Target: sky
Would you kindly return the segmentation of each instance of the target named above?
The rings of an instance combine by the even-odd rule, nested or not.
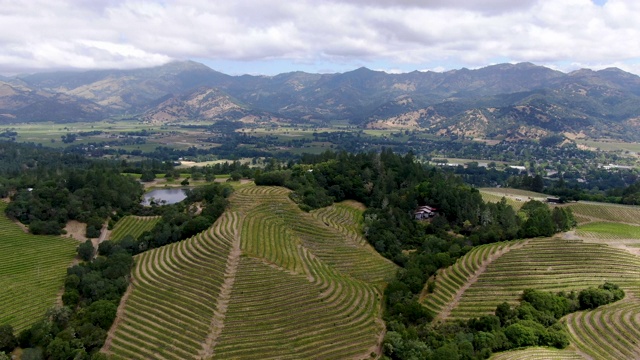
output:
[[[616,67],[640,75],[640,1],[632,0],[297,0],[283,1],[261,0],[0,0],[0,74],[5,75],[61,70],[122,69],[155,66],[177,60],[194,60],[227,74],[273,75],[293,71],[324,73],[346,72],[362,66],[391,73],[418,71],[443,71],[465,67],[476,68],[498,63],[530,62],[564,71],[586,68],[597,69]]]

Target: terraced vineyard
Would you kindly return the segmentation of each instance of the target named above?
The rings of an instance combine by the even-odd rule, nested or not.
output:
[[[449,316],[451,311],[456,305],[460,298],[485,270],[488,265],[501,256],[510,250],[518,248],[524,245],[526,241],[514,241],[508,242],[489,244],[484,245],[473,248],[470,252],[460,259],[453,265],[445,269],[438,271],[437,275],[428,281],[436,281],[435,286],[435,290],[429,294],[425,285],[421,298],[424,305],[430,310],[437,314],[436,321],[446,320]]]
[[[2,291],[0,295],[0,324],[11,324],[17,333],[28,327],[34,322],[42,318],[48,308],[54,305],[57,295],[62,288],[67,268],[71,263],[75,255],[75,250],[79,243],[71,239],[55,236],[38,236],[27,234],[18,226],[4,216],[6,204],[0,200],[0,287]]]
[[[585,354],[595,359],[640,359],[640,302],[638,298],[637,287],[634,291],[628,291],[625,299],[615,303],[597,308],[592,311],[572,313],[566,317],[566,323],[575,345]]]
[[[458,306],[450,314],[455,318],[465,318],[479,316],[493,312],[498,304],[506,300],[515,304],[523,289],[529,288],[552,291],[569,291],[602,284],[607,279],[615,282],[626,289],[640,285],[640,258],[624,251],[600,244],[585,243],[578,240],[567,240],[555,237],[533,239],[521,248],[510,251],[494,261],[470,288],[463,295]]]
[[[357,232],[360,212],[353,203],[339,204],[310,214],[302,212],[288,197],[288,189],[251,186],[237,190],[231,199],[231,206],[209,230],[187,240],[138,255],[133,275],[134,281],[119,309],[119,316],[103,349],[118,358],[137,359],[147,358],[180,359],[198,358],[243,359],[327,359],[366,358],[376,349],[381,331],[381,286],[386,278],[394,274],[396,267],[363,243]]]
[[[354,242],[361,245],[368,245],[366,239],[362,236],[361,227],[363,220],[363,213],[365,209],[363,205],[355,201],[347,200],[340,203],[337,203],[331,206],[316,210],[311,212],[314,217],[320,220],[326,225],[331,226],[339,230],[344,235]]]
[[[129,215],[119,220],[114,227],[111,233],[110,240],[118,241],[129,235],[130,235],[137,239],[144,231],[150,231],[161,218],[160,216],[150,216],[146,217]]]
[[[491,357],[491,360],[520,360],[543,359],[566,360],[585,360],[582,356],[575,351],[568,349],[561,350],[541,347],[533,347],[525,349],[516,350],[498,353]]]
[[[623,250],[597,243],[587,243],[580,240],[569,240],[555,237],[531,239],[526,242],[486,245],[476,248],[453,265],[438,274],[435,292],[425,297],[425,306],[439,313],[439,319],[466,319],[493,313],[500,302],[507,301],[515,306],[523,289],[530,288],[555,292],[577,290],[599,285],[606,281],[612,281],[624,288],[627,293],[626,299],[591,311],[569,314],[564,320],[572,337],[572,348],[561,351],[538,348],[496,354],[493,359],[575,359],[590,356],[595,359],[621,359],[640,358],[640,302],[640,257]]]

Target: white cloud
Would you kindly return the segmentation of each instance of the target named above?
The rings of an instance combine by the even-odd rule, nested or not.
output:
[[[640,66],[640,24],[640,3],[632,0],[610,0],[600,7],[589,0],[337,0],[301,0],[293,2],[276,2],[269,0],[208,1],[184,0],[61,0],[53,2],[41,0],[26,1],[0,0],[0,23],[4,24],[0,37],[0,73],[67,68],[126,68],[157,65],[175,59],[193,58],[242,62],[246,64],[271,60],[290,61],[293,71],[298,63],[314,63],[323,68],[331,68],[331,63],[386,63],[390,69],[451,68],[458,65],[477,67],[500,61],[529,61],[548,65],[578,63],[591,67],[617,64],[635,72]]]

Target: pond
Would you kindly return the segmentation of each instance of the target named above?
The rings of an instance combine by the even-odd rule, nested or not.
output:
[[[173,189],[156,189],[144,194],[144,198],[141,205],[149,206],[152,200],[157,204],[161,205],[178,203],[186,198],[186,194],[184,189],[177,188]]]

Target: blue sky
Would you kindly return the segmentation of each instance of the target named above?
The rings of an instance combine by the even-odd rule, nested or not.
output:
[[[306,0],[278,2],[270,0],[203,1],[199,0],[33,0],[27,1],[0,0],[0,22],[4,25],[0,37],[0,74],[4,75],[65,69],[77,70],[144,67],[160,65],[170,61],[191,59],[228,74],[254,74],[273,75],[284,72],[299,71],[327,73],[349,71],[362,66],[387,72],[442,71],[464,67],[475,68],[503,62],[531,62],[565,71],[586,67],[596,69],[615,66],[634,73],[640,73],[640,3],[634,0]]]

